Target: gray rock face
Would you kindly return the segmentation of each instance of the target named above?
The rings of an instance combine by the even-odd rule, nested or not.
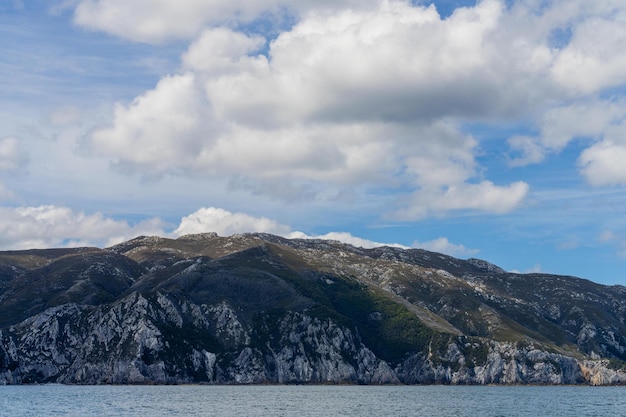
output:
[[[511,274],[487,262],[474,259],[465,261],[425,251],[390,248],[361,249],[331,241],[289,240],[269,235],[237,235],[226,239],[213,234],[185,236],[177,240],[141,237],[106,250],[91,248],[0,254],[0,384],[49,383],[95,384],[200,383],[216,384],[299,383],[408,384],[576,384],[605,385],[626,384],[626,288],[607,287],[571,277]]]
[[[487,342],[482,348],[488,348],[487,356],[482,360],[478,361],[472,360],[468,361],[468,356],[460,351],[459,344],[450,344],[446,355],[442,358],[431,357],[427,358],[417,355],[404,363],[396,370],[405,383],[483,384],[571,384],[592,383],[591,379],[582,372],[584,364],[571,357],[543,351],[533,348],[527,348],[495,342]],[[626,383],[626,374],[615,372],[616,376],[611,383]],[[599,364],[600,368],[606,369]]]
[[[161,294],[149,300],[135,293],[107,308],[82,308],[71,304],[50,309],[11,328],[8,332],[0,333],[1,384],[14,384],[34,382],[51,382],[92,384],[113,383],[117,384],[136,383],[299,383],[308,382],[397,383],[394,373],[385,362],[375,357],[350,330],[338,326],[329,320],[322,321],[300,313],[290,313],[279,319],[275,329],[254,330],[240,321],[236,313],[225,303],[210,306],[176,302]]]
[[[82,307],[72,304],[52,308],[0,333],[0,384],[44,382],[91,384],[190,383],[194,382],[251,384],[258,383],[459,384],[586,384],[601,385],[626,383],[626,373],[609,369],[607,361],[579,361],[571,357],[539,350],[531,346],[521,347],[513,344],[473,340],[461,336],[440,348],[440,354],[413,354],[393,368],[364,345],[356,333],[329,320],[322,320],[303,313],[291,312],[254,328],[243,322],[228,304],[204,305],[176,301],[160,293],[149,299],[135,292],[108,307]]]

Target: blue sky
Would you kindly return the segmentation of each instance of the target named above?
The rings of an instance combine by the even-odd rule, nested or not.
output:
[[[1,0],[0,11],[0,249],[89,245],[106,246],[144,233],[171,236],[215,230],[222,235],[260,230],[289,237],[326,237],[364,246],[388,244],[425,248],[463,258],[479,257],[512,271],[574,275],[602,283],[626,285],[626,122],[626,6],[622,1],[536,0],[431,1],[329,0],[132,1],[112,0]]]

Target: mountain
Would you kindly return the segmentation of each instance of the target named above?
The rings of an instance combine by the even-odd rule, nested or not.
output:
[[[513,274],[480,259],[462,260],[424,250],[383,247],[364,249],[328,240],[288,239],[266,234],[246,234],[223,237],[211,233],[178,238],[140,237],[106,249],[90,248],[38,250],[0,252],[0,384],[41,383],[115,384],[138,383],[217,383],[500,384],[626,384],[626,287],[606,286],[573,277],[539,274]]]

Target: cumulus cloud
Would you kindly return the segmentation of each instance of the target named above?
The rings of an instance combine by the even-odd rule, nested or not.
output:
[[[605,10],[601,5],[598,11],[605,12],[601,15],[593,16],[574,26],[571,40],[558,56],[552,68],[552,74],[557,81],[561,83],[574,93],[581,94],[588,94],[596,92],[604,88],[623,84],[626,80],[626,56],[618,51],[626,49],[626,27],[624,23],[626,16],[623,5],[613,1],[608,1]]]
[[[238,233],[258,232],[274,234],[292,239],[314,239],[333,240],[364,248],[372,248],[386,246],[409,249],[410,247],[399,243],[389,242],[379,242],[355,236],[347,232],[336,231],[315,235],[308,234],[298,231],[293,231],[291,227],[265,217],[257,217],[238,212],[234,213],[220,208],[209,207],[202,208],[191,214],[182,218],[179,227],[171,234],[176,237],[187,234],[213,232],[223,236],[227,236]],[[451,243],[447,238],[442,237],[426,242],[415,241],[411,247],[417,248],[421,248],[454,256],[466,257],[478,253],[478,250],[468,248],[463,245]]]
[[[136,98],[129,108],[118,104],[115,110],[113,127],[96,131],[91,138],[92,144],[101,151],[117,156],[120,164],[137,169],[146,169],[148,174],[174,170],[187,161],[189,156],[198,152],[200,147],[196,140],[203,125],[201,110],[201,99],[194,85],[195,80],[192,73],[162,78],[156,88]]]
[[[478,250],[465,247],[464,245],[451,243],[446,237],[440,237],[430,241],[423,242],[415,241],[412,245],[412,247],[445,254],[456,257],[466,257],[474,255],[480,251]]]
[[[547,69],[548,79],[554,82],[552,87],[560,91],[559,97],[560,105],[546,107],[535,120],[541,133],[536,137],[515,137],[508,140],[513,156],[510,161],[510,166],[522,166],[542,162],[548,154],[561,152],[572,140],[582,138],[593,144],[581,153],[578,163],[581,174],[593,186],[626,185],[626,173],[619,162],[626,154],[624,143],[612,133],[620,129],[626,116],[626,104],[619,94],[600,94],[626,83],[626,57],[623,53],[626,42],[626,10],[623,3],[613,0],[600,2],[566,1],[554,1],[546,3],[547,8],[533,18],[540,28],[545,27],[549,29],[549,39],[553,44]],[[514,9],[522,9],[529,6],[518,3]]]
[[[583,138],[588,141],[601,142],[605,137],[609,133],[622,123],[626,117],[626,102],[622,99],[602,99],[595,98],[577,100],[566,105],[553,108],[547,111],[538,120],[540,133],[537,137],[527,136],[516,136],[507,140],[513,155],[510,160],[510,166],[523,166],[540,162],[549,154],[562,151],[572,140]]]
[[[615,143],[611,141],[603,141],[585,150],[581,155],[579,159],[582,174],[590,184],[598,186],[609,185],[626,185],[626,166],[623,165],[626,158],[626,144],[622,143]]]
[[[443,21],[434,7],[414,6],[404,1],[385,1],[372,8],[343,9],[330,14],[317,10],[304,14],[298,23],[272,41],[266,54],[257,52],[267,42],[258,36],[250,36],[223,27],[203,30],[182,57],[181,73],[162,78],[158,84],[128,105],[118,104],[112,126],[95,131],[89,139],[94,150],[113,159],[118,166],[147,175],[187,173],[227,178],[231,184],[258,185],[253,194],[272,189],[264,185],[285,177],[294,182],[366,189],[387,186],[413,188],[422,213],[405,216],[413,219],[442,210],[472,209],[500,213],[514,209],[523,199],[528,187],[520,183],[498,185],[486,180],[474,185],[480,166],[476,163],[477,141],[463,132],[451,117],[470,118],[512,112],[510,96],[528,95],[526,84],[514,81],[521,75],[504,71],[494,73],[489,67],[503,59],[484,45],[496,36],[504,10],[500,1],[486,0],[474,7],[460,9]],[[522,63],[534,51],[529,47],[516,59]],[[102,8],[107,2],[89,3]]]
[[[331,232],[320,235],[308,235],[304,233],[296,231],[288,234],[286,237],[296,239],[318,239],[338,241],[344,243],[352,245],[356,247],[367,248],[365,249],[386,246],[391,247],[395,247],[404,249],[408,249],[410,247],[397,243],[386,243],[378,242],[354,236],[350,233],[346,232]]]
[[[335,195],[348,188],[371,195],[382,188],[404,194],[387,218],[410,221],[454,211],[472,210],[500,214],[518,208],[529,193],[529,185],[519,180],[502,184],[485,177],[476,158],[481,153],[480,140],[464,132],[464,123],[531,118],[539,135],[520,135],[508,138],[510,167],[540,163],[581,136],[595,143],[581,154],[579,169],[591,185],[626,184],[626,172],[615,162],[626,153],[621,142],[607,137],[609,130],[626,118],[625,102],[599,96],[604,90],[626,83],[626,62],[621,51],[626,38],[624,6],[615,0],[592,3],[580,0],[508,3],[500,0],[484,0],[471,7],[457,8],[448,18],[442,18],[433,5],[427,7],[400,0],[283,3],[279,0],[215,2],[188,0],[173,5],[165,1],[80,0],[75,10],[76,23],[133,40],[153,42],[184,38],[191,41],[177,73],[162,78],[157,85],[128,104],[118,103],[111,126],[96,130],[88,139],[93,151],[112,159],[119,168],[147,176],[172,174],[199,175],[222,180],[233,188],[290,202],[320,199],[321,189]],[[238,25],[267,13],[293,13],[296,23],[269,40]]]
[[[621,120],[620,122],[607,127],[603,133],[601,140],[596,143],[582,152],[578,161],[580,169],[582,174],[590,184],[597,186],[610,185],[626,185],[626,168],[623,162],[626,157],[626,120]]]
[[[213,232],[223,236],[228,236],[239,233],[269,233],[288,238],[301,239],[318,239],[335,240],[359,247],[368,248],[382,246],[407,247],[396,243],[383,243],[357,237],[345,232],[331,232],[321,235],[309,235],[299,231],[295,231],[289,226],[265,217],[257,217],[239,212],[234,213],[220,208],[208,207],[202,208],[191,214],[182,218],[178,227],[172,232],[172,236],[178,237],[187,234]]]
[[[546,112],[541,121],[542,135],[541,140],[545,147],[550,150],[560,151],[573,139],[582,137],[597,140],[601,139],[609,128],[626,118],[626,103],[623,99],[619,100],[600,100],[596,98],[576,101],[568,105],[554,108]]]
[[[241,10],[244,14],[244,18],[250,19],[257,13],[271,5],[273,1],[248,2],[235,0],[230,2],[194,0],[183,0],[175,2],[164,0],[137,0],[130,2],[123,0],[88,0],[79,2],[75,10],[74,20],[76,24],[89,28],[103,31],[120,37],[142,42],[157,43],[173,39],[188,39],[194,37],[205,24],[227,20]]]
[[[267,63],[263,58],[248,56],[262,48],[266,42],[265,38],[258,36],[250,36],[224,28],[205,29],[183,55],[181,59],[184,68],[198,72],[202,72],[205,76],[220,76],[235,71],[240,71],[244,68],[254,69],[255,66]]]
[[[158,43],[176,39],[191,39],[205,26],[250,21],[262,14],[273,13],[304,13],[311,8],[330,10],[340,7],[373,4],[372,0],[307,0],[295,2],[289,2],[282,0],[231,0],[227,1],[181,0],[174,2],[167,0],[134,0],[130,2],[123,0],[77,0],[74,17],[75,23],[86,28],[103,31],[117,36],[139,42]]]
[[[433,216],[442,216],[451,211],[473,210],[492,213],[506,213],[519,206],[529,192],[529,185],[523,182],[516,182],[506,187],[495,186],[491,181],[483,181],[476,184],[460,184],[455,186],[426,188],[414,193],[404,208],[388,214],[389,219],[408,221],[417,220]]]
[[[538,73],[524,73],[516,68],[502,68],[502,61],[523,64],[536,52],[531,47],[521,48],[504,61],[501,54],[506,52],[505,45],[493,44],[501,30],[502,3],[492,0],[485,0],[475,7],[458,9],[449,19],[442,20],[434,7],[411,6],[408,2],[394,1],[381,2],[377,10],[342,10],[332,15],[310,14],[288,31],[282,32],[270,45],[267,61],[259,61],[252,72],[248,65],[209,82],[208,91],[217,112],[241,123],[255,123],[261,108],[265,122],[283,124],[285,120],[338,122],[347,121],[382,120],[390,122],[404,122],[454,116],[469,117],[509,113],[522,101],[532,100],[531,95],[541,95],[540,85],[528,92],[529,84],[542,82]]]
[[[191,214],[182,218],[179,226],[174,230],[173,235],[177,236],[200,233],[213,232],[223,236],[228,236],[234,234],[252,232],[268,233],[280,235],[286,235],[291,232],[291,228],[275,221],[264,217],[254,217],[241,212],[234,213],[220,208],[209,207],[202,208]]]
[[[124,221],[116,220],[98,212],[90,214],[58,206],[39,206],[37,207],[0,207],[0,250],[16,250],[38,248],[91,246],[107,247],[141,235],[152,235],[176,238],[185,235],[212,232],[225,236],[242,233],[268,233],[292,239],[315,239],[332,240],[364,248],[387,246],[408,249],[407,245],[391,242],[379,242],[355,236],[348,232],[334,231],[323,234],[313,235],[294,230],[289,226],[265,217],[259,217],[240,212],[234,212],[214,207],[205,207],[181,218],[180,222],[174,230],[168,232],[166,223],[156,217],[131,225]],[[422,248],[455,256],[469,256],[479,251],[474,249],[469,249],[462,245],[449,242],[447,238],[442,237],[428,242],[414,242],[411,247]]]
[[[162,221],[156,219],[151,219],[131,226],[125,221],[118,221],[99,213],[88,214],[65,207],[53,206],[39,206],[37,207],[0,207],[0,246],[3,250],[79,246],[108,246],[142,234],[155,235],[164,235]]]

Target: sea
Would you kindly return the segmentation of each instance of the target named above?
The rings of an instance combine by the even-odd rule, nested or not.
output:
[[[62,416],[66,417],[113,416],[169,416],[287,416],[291,417],[376,416],[409,416],[432,417],[451,416],[496,417],[530,416],[534,417],[611,416],[626,416],[626,387],[550,386],[354,386],[310,385],[276,386],[213,386],[191,385],[157,386],[100,386],[26,385],[22,386],[0,386],[0,416]]]

